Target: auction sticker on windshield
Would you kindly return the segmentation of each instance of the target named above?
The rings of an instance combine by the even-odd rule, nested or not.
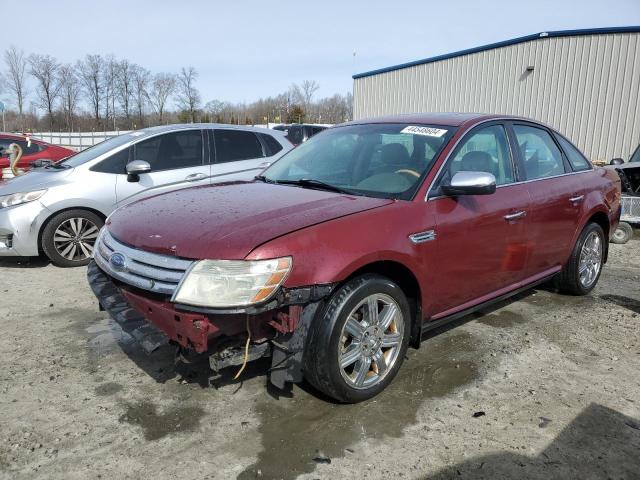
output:
[[[419,126],[407,126],[399,133],[405,133],[435,137],[441,137],[448,132],[446,129],[441,129],[429,127]]]

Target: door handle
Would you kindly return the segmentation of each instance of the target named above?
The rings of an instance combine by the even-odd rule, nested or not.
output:
[[[569,201],[574,204],[576,204],[581,203],[584,199],[584,195],[579,195],[577,196],[576,196],[569,198]]]
[[[263,168],[269,167],[271,164],[271,162],[264,162],[260,164],[259,163],[258,167]]]
[[[525,217],[526,215],[526,211],[518,211],[513,213],[505,215],[504,219],[509,222],[513,221],[518,220]]]
[[[207,176],[203,173],[193,173],[195,174],[191,174],[185,177],[185,180],[191,182],[201,180],[206,178]]]

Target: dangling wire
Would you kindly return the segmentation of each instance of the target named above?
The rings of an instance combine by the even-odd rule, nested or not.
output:
[[[241,367],[234,377],[234,381],[238,379],[244,370],[247,364],[248,360],[249,352],[249,348],[251,337],[249,315],[247,315],[246,318],[247,336],[247,340],[245,346],[245,351],[243,363]]]

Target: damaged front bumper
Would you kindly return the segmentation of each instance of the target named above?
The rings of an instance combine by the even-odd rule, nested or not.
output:
[[[147,354],[170,342],[179,348],[180,357],[190,362],[195,357],[207,356],[214,371],[241,364],[245,360],[250,361],[269,356],[273,357],[269,380],[278,387],[283,389],[286,382],[299,382],[302,378],[302,360],[307,332],[319,305],[332,292],[334,285],[320,285],[291,289],[282,289],[274,299],[265,304],[239,309],[202,309],[171,303],[167,298],[142,291],[114,279],[101,270],[94,261],[88,267],[88,281],[102,308],[129,334],[138,341]],[[243,348],[249,331],[251,342],[248,352]]]

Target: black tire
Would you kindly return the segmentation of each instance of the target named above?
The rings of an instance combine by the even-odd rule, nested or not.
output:
[[[90,262],[90,257],[85,255],[86,245],[90,239],[88,238],[81,247],[80,243],[75,243],[76,251],[80,253],[69,258],[70,252],[67,253],[67,257],[64,256],[65,250],[58,244],[54,241],[55,233],[62,226],[63,230],[70,221],[74,222],[83,221],[82,225],[90,225],[94,226],[99,230],[104,224],[103,219],[95,213],[81,209],[75,209],[62,212],[52,217],[46,225],[42,233],[41,244],[42,249],[46,255],[54,265],[61,267],[76,267],[86,265]],[[93,244],[98,234],[91,228],[91,233]],[[95,237],[92,235],[96,233]]]
[[[611,242],[615,244],[624,244],[628,242],[632,238],[634,233],[633,228],[629,223],[624,222],[620,222],[618,226],[611,239]]]
[[[557,278],[556,285],[561,292],[573,295],[586,295],[594,288],[598,281],[604,261],[604,257],[607,246],[607,240],[601,226],[595,223],[588,223],[585,227],[578,238],[570,257],[569,260]],[[581,253],[586,240],[593,232],[600,237],[601,252],[600,257],[600,266],[594,280],[586,286],[580,281],[579,270],[579,265]]]
[[[331,296],[325,308],[321,310],[312,323],[307,340],[303,362],[305,378],[317,389],[336,400],[346,403],[355,403],[374,397],[390,384],[402,364],[408,346],[411,329],[411,318],[409,304],[403,291],[389,279],[378,275],[368,274],[349,280]],[[394,301],[402,317],[402,333],[397,335],[402,337],[392,355],[393,363],[377,381],[378,382],[368,387],[353,388],[343,377],[342,369],[338,361],[344,337],[343,329],[351,312],[363,301],[373,295],[379,295],[389,297]],[[395,319],[393,323],[398,328]]]

